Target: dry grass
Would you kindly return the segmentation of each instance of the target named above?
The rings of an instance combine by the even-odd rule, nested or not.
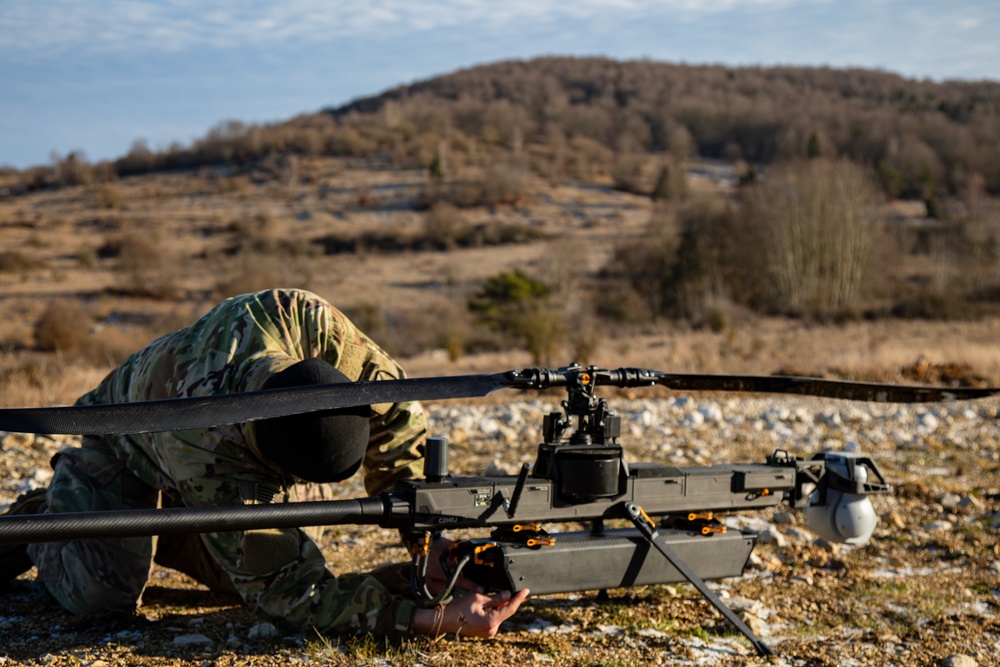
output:
[[[60,348],[60,370],[49,385],[69,387],[33,394],[7,389],[3,403],[14,406],[22,399],[72,401],[74,388],[88,385],[71,376],[90,377],[95,366],[106,366],[154,336],[191,321],[223,296],[274,286],[310,288],[351,312],[377,312],[384,329],[370,332],[407,360],[411,374],[493,371],[532,364],[527,352],[483,350],[494,343],[460,317],[466,299],[486,277],[517,267],[553,286],[573,325],[561,346],[546,353],[555,365],[584,357],[598,365],[654,367],[677,372],[770,373],[783,369],[891,380],[921,356],[935,363],[967,364],[991,379],[1000,379],[1000,351],[994,341],[995,320],[943,322],[883,320],[829,324],[753,316],[715,299],[704,312],[705,329],[678,322],[649,322],[637,304],[612,296],[616,306],[632,309],[619,325],[588,317],[585,291],[622,241],[642,236],[654,207],[649,198],[595,186],[518,181],[526,205],[462,209],[458,228],[521,229],[532,232],[516,245],[462,245],[446,252],[455,221],[427,228],[429,215],[415,211],[428,185],[427,174],[333,159],[303,158],[296,163],[294,179],[253,168],[246,174],[178,173],[127,178],[113,184],[120,208],[95,207],[94,190],[79,186],[0,199],[0,238],[11,270],[0,272],[0,343],[7,368],[16,368],[43,348]],[[72,349],[38,340],[36,327],[54,298],[83,306],[94,325],[73,331]],[[388,254],[372,247],[350,254],[324,255],[320,238],[365,236],[437,237],[437,243]],[[703,193],[718,192],[718,185],[691,171],[690,189]],[[369,192],[374,204],[358,206],[358,189]]]
[[[57,356],[23,353],[15,356],[8,354],[0,356],[0,407],[63,405],[71,404],[81,395],[96,386],[113,366],[109,365],[101,366],[71,363]]]

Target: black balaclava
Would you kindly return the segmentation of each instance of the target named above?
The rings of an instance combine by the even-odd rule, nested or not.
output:
[[[255,421],[257,444],[261,455],[288,473],[302,480],[321,483],[341,481],[351,476],[360,468],[368,443],[370,427],[370,405],[361,406]],[[351,382],[349,378],[322,359],[311,358],[299,362],[275,374],[264,383],[263,390]]]

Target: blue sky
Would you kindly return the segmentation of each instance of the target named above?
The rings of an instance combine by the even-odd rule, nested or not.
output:
[[[914,78],[1000,80],[1000,0],[647,0],[503,0],[438,0],[432,3],[402,0],[0,0],[0,164],[20,167],[48,163],[51,154],[82,150],[91,161],[120,156],[140,137],[157,149],[176,141],[186,144],[222,120],[278,121],[464,67],[505,59],[553,55],[594,55],[693,63],[822,65],[879,68]]]

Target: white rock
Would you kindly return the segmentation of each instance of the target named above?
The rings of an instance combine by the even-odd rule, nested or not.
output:
[[[705,419],[704,415],[701,412],[695,411],[694,412],[690,412],[685,415],[683,421],[684,425],[692,427],[699,426],[704,423]]]
[[[923,431],[932,431],[938,428],[940,422],[934,414],[929,412],[920,416],[918,422]]]
[[[946,493],[939,502],[940,502],[941,506],[947,509],[956,509],[961,501],[961,497],[953,493]]]
[[[718,422],[722,420],[723,416],[721,409],[716,403],[710,403],[702,406],[697,410],[703,417],[705,422]]]
[[[806,424],[814,424],[814,416],[811,412],[804,408],[800,407],[794,410],[793,415],[796,421]]]
[[[967,509],[971,508],[976,509],[984,509],[985,505],[983,501],[974,496],[965,496],[959,501],[958,506],[959,509]]]
[[[943,659],[941,663],[942,667],[978,667],[978,662],[970,656],[962,654],[953,654]]]
[[[954,526],[951,522],[944,520],[938,520],[923,525],[922,528],[929,531],[948,531],[952,530]]]
[[[528,632],[535,633],[551,632],[554,627],[554,624],[540,617],[535,617],[525,628]]]
[[[668,635],[661,631],[657,630],[653,628],[643,628],[638,630],[636,634],[640,636],[652,638],[657,639],[662,639],[667,637]]]
[[[982,616],[991,615],[991,607],[989,603],[982,601],[976,601],[971,604],[971,608],[974,613]]]
[[[743,622],[759,637],[766,637],[771,634],[770,627],[764,620],[753,614],[744,612],[746,613],[741,614]]]
[[[786,407],[777,406],[769,409],[761,416],[768,422],[772,423],[778,421],[784,421],[788,419],[790,415],[790,411]]]
[[[479,422],[479,427],[482,433],[488,435],[492,435],[500,430],[500,424],[495,418],[487,418]]]
[[[803,528],[792,526],[786,529],[785,534],[796,542],[799,543],[810,543],[815,539],[815,535]]]
[[[787,540],[784,535],[777,530],[774,526],[769,525],[757,531],[758,533],[758,539],[763,544],[774,544],[779,547],[783,547],[787,545]]]
[[[902,430],[896,430],[891,433],[890,437],[899,445],[906,445],[912,442],[913,438],[912,434],[906,431]]]
[[[513,475],[516,471],[513,465],[509,465],[499,460],[493,460],[486,468],[484,472],[485,476],[508,476]]]
[[[508,425],[520,425],[522,418],[522,414],[520,409],[517,404],[511,404],[507,406],[506,410],[499,412],[498,417],[499,420]]]
[[[507,442],[515,442],[519,439],[517,431],[511,427],[503,426],[494,435],[500,439]]]
[[[839,411],[825,411],[815,416],[816,420],[825,425],[834,427],[841,426],[843,422],[841,414]]]
[[[260,623],[251,627],[248,633],[248,638],[252,640],[265,639],[276,637],[279,634],[277,629],[273,624],[267,623]]]

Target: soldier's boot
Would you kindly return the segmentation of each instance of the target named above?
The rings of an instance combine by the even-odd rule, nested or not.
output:
[[[32,567],[33,563],[27,554],[27,544],[16,544],[12,545],[0,545],[0,587],[5,586]],[[4,512],[4,516],[19,515],[31,515],[43,513],[47,505],[46,500],[46,488],[41,488],[30,491],[22,495]]]
[[[238,593],[230,578],[210,555],[199,534],[181,534],[160,536],[157,541],[154,556],[154,563],[184,573],[215,592]],[[175,492],[163,491],[161,495],[161,506],[165,508],[184,507]]]
[[[230,578],[212,558],[200,538],[197,534],[159,536],[154,559],[156,564],[182,572],[215,592],[234,593],[238,592]]]

